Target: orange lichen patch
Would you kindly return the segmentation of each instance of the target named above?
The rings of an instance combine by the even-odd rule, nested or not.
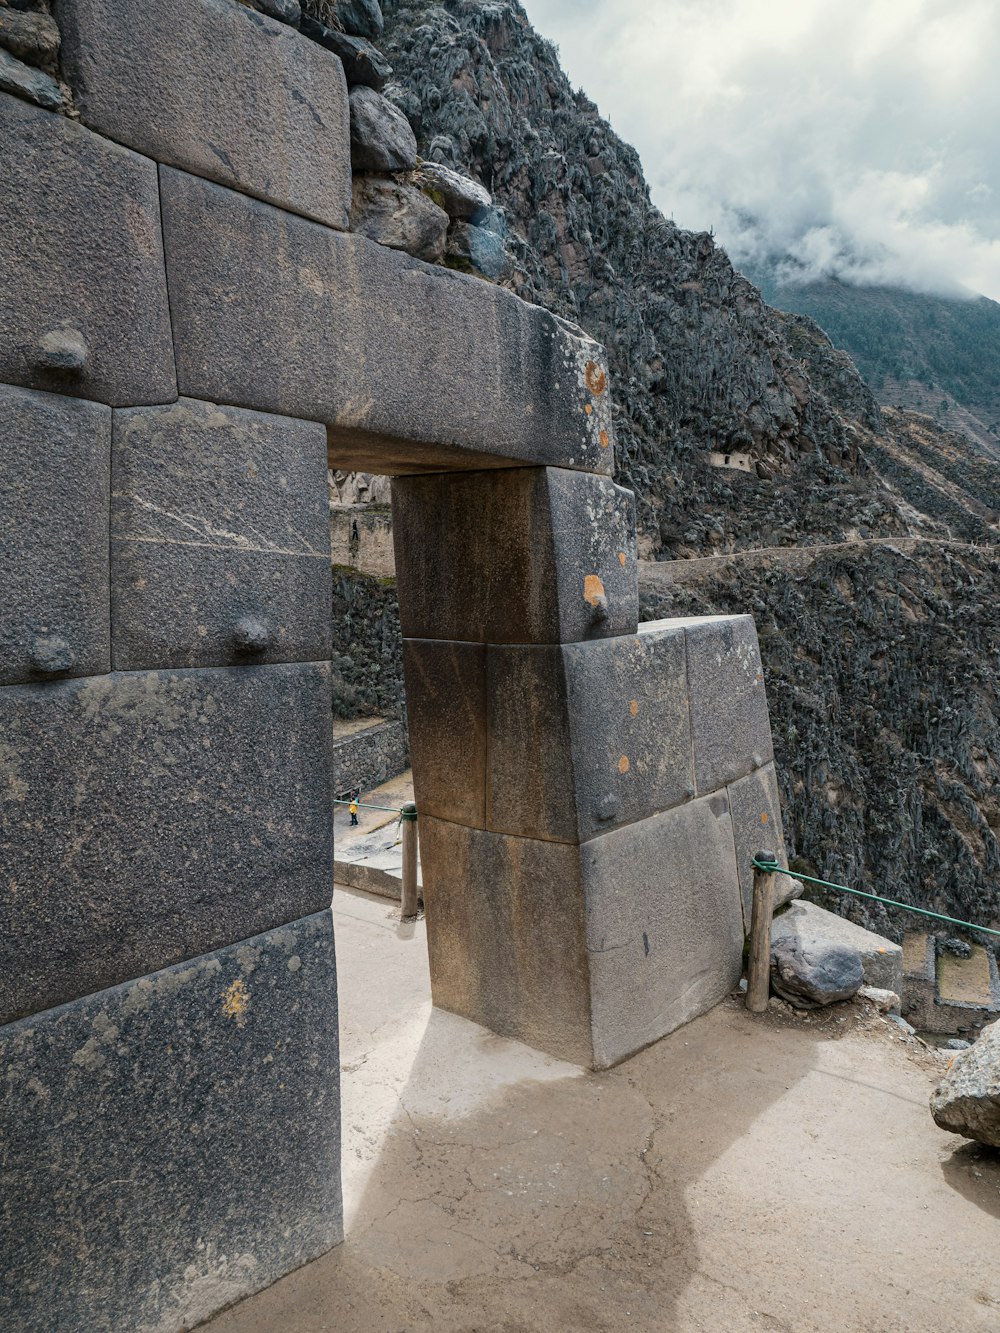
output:
[[[588,361],[585,371],[586,384],[590,392],[596,396],[603,394],[606,388],[607,380],[606,374],[602,367],[593,361]]]
[[[617,765],[619,773],[623,775],[629,771],[630,766],[630,762],[627,756],[622,755],[619,760]]]
[[[222,1012],[226,1017],[235,1019],[241,1027],[250,1002],[249,994],[243,980],[237,979],[222,993]]]
[[[587,415],[592,414],[593,410],[593,406],[589,403],[585,405],[584,410]]]
[[[769,817],[767,812],[762,812],[760,817],[760,821],[762,825],[767,825]]]
[[[630,713],[633,717],[637,716],[638,710],[638,705],[637,700],[633,699],[630,701],[629,708]]]
[[[618,558],[620,565],[624,568],[626,564],[626,560],[627,558],[625,552],[619,552]]]
[[[605,588],[600,577],[594,574],[585,575],[584,588],[584,600],[589,604],[596,607],[599,603],[599,599],[606,597]]]
[[[602,429],[599,434],[599,440],[602,448],[609,448],[609,439],[608,432],[604,429]]]

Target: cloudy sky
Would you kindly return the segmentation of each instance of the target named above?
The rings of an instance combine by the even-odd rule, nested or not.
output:
[[[1000,0],[646,0],[522,0],[535,27],[559,46],[564,67],[575,86],[584,87],[619,134],[639,149],[656,204],[685,228],[712,229],[736,262],[790,254],[811,274],[834,273],[850,281],[886,283],[945,293],[966,289],[1000,299]]]

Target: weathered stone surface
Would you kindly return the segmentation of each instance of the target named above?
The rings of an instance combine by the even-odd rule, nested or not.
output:
[[[902,994],[903,952],[901,947],[890,940],[805,900],[794,901],[772,921],[772,943],[785,940],[800,944],[810,950],[834,946],[843,947],[857,954],[861,961],[864,982],[868,985]]]
[[[985,1027],[972,1046],[956,1055],[942,1081],[931,1097],[930,1107],[933,1118],[941,1128],[993,1147],[1000,1148],[1000,1021]]]
[[[108,527],[111,451],[111,409],[89,402],[0,384],[0,685],[46,678],[55,671],[75,676],[96,674],[110,670]]]
[[[359,174],[353,180],[351,219],[352,230],[383,246],[403,251],[429,263],[438,263],[444,256],[448,222],[447,215],[416,187],[390,176]]]
[[[384,27],[384,21],[380,5],[377,0],[335,0],[334,10],[338,23],[346,33],[376,41],[381,37]]]
[[[0,690],[0,730],[5,781],[0,799],[0,1021],[10,1021],[325,908],[330,902],[331,852],[329,670],[324,664],[122,674]]]
[[[755,626],[751,615],[693,618],[682,621],[687,633],[688,670],[697,785],[699,793],[713,791],[765,765],[774,758],[763,675]]]
[[[0,139],[4,144],[4,187],[0,192],[0,271],[4,276],[4,299],[0,306],[0,380],[120,405],[168,401],[176,395],[162,247],[155,165],[63,118],[0,93]]]
[[[297,28],[301,20],[301,6],[298,0],[241,0],[241,2],[271,18]]]
[[[507,837],[421,815],[419,823],[422,873],[434,1005],[467,1017],[501,1035],[512,1037],[576,1063],[589,1066],[592,1058],[587,965],[579,849],[566,844]]]
[[[168,162],[338,228],[346,228],[350,198],[349,120],[346,83],[339,62],[288,26],[228,0],[173,0],[169,6],[140,0],[56,0],[63,33],[63,60],[84,124],[159,161]],[[219,52],[225,52],[225,72],[220,76]]]
[[[479,828],[486,828],[487,728],[487,649],[485,644],[409,639],[404,642],[407,710],[416,803],[420,813]]]
[[[770,764],[728,785],[727,792],[733,825],[736,854],[743,903],[745,928],[748,934],[750,929],[754,873],[752,863],[755,856],[761,850],[771,850],[780,865],[787,868],[787,862],[778,788],[774,764]],[[774,889],[774,907],[782,906],[800,891],[797,883],[787,875],[776,875]]]
[[[26,99],[49,110],[58,110],[62,107],[63,95],[59,86],[52,77],[17,60],[5,50],[0,49],[0,94],[9,94]]]
[[[771,942],[771,986],[778,995],[799,1008],[812,1008],[848,999],[855,995],[864,981],[864,972],[860,956],[856,950],[839,943],[785,935]]]
[[[161,167],[171,302],[183,394],[327,423],[332,467],[388,473],[516,460],[611,472],[612,424],[603,351],[577,329],[487,283],[426,265],[360,237],[344,236],[189,175]]]
[[[417,151],[415,135],[405,115],[382,95],[365,86],[352,88],[350,95],[350,123],[351,163],[354,170],[391,171],[407,171],[416,167]]]
[[[393,481],[393,530],[402,627],[405,636],[496,643],[557,643],[635,633],[639,621],[634,536],[634,497],[605,478],[554,468],[529,468],[402,478]]]
[[[111,514],[113,663],[116,670],[322,660],[331,654],[329,533],[325,429],[318,424],[183,399],[169,406],[118,411],[115,415]]]
[[[327,911],[0,1029],[0,1056],[5,1076],[0,1088],[0,1325],[7,1329],[76,1329],[102,1333],[141,1328],[167,1333],[196,1323],[335,1245],[342,1238],[337,993],[331,918]]]
[[[0,46],[4,47],[20,60],[54,73],[59,52],[60,36],[58,27],[49,14],[34,12],[23,12],[16,9],[4,8],[0,10]]]
[[[489,647],[489,759],[486,828],[525,836],[577,842],[678,805],[694,794],[683,630],[660,629],[648,634],[641,625],[639,634],[564,646]]]
[[[496,282],[508,275],[512,269],[512,262],[501,237],[495,233],[464,222],[454,222],[449,229],[446,247],[446,261],[450,267],[477,273]]]
[[[478,182],[440,163],[423,161],[418,168],[415,181],[454,220],[478,221],[481,215],[492,206],[492,198],[489,192]]]
[[[731,826],[724,795],[706,797],[590,841],[580,849],[586,905],[586,935],[590,980],[594,1067],[608,1067],[711,1008],[733,989],[739,979],[744,938]]]
[[[329,27],[314,19],[303,16],[301,27],[302,34],[332,52],[341,60],[349,87],[364,85],[380,92],[392,75],[392,68],[382,53],[367,40]]]

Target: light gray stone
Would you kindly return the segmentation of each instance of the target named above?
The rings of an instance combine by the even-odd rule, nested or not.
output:
[[[0,690],[3,783],[0,787],[0,1022],[11,1021],[326,908],[331,898],[330,711],[329,670],[325,663],[228,669],[117,674]]]
[[[767,850],[774,854],[779,865],[787,868],[788,862],[785,847],[779,795],[774,764],[770,764],[727,786],[727,792],[732,820],[743,904],[745,930],[750,931],[754,873],[752,863],[758,851]],[[787,875],[776,875],[773,901],[776,909],[801,892],[801,886]]]
[[[403,641],[407,712],[416,804],[420,813],[480,828],[486,827],[487,715],[487,650],[485,644],[409,639]]]
[[[898,1014],[901,1006],[900,996],[894,991],[862,984],[857,993],[859,998],[867,1000],[875,1006],[880,1012],[887,1013],[893,1012]]]
[[[56,673],[75,676],[98,674],[110,670],[110,637],[108,545],[108,508],[111,456],[111,409],[94,403],[0,384],[0,685],[44,679]]]
[[[0,194],[0,271],[3,275],[4,298],[0,305],[0,381],[121,405],[170,401],[176,393],[155,164],[95,135],[74,122],[0,93],[0,142],[4,142],[4,184]]]
[[[772,942],[787,939],[818,947],[829,945],[842,946],[856,953],[862,961],[864,984],[902,994],[903,954],[901,946],[888,939],[855,924],[808,901],[801,900],[790,903],[787,908],[774,918],[772,925]]]
[[[634,529],[634,496],[605,478],[557,468],[520,468],[403,478],[393,481],[393,533],[402,628],[405,636],[496,643],[557,643],[635,633],[639,622]]]
[[[613,453],[610,397],[603,351],[580,331],[493,285],[422,263],[360,237],[342,235],[184,173],[161,167],[165,235],[182,394],[327,423],[331,467],[380,473],[489,465],[516,460],[610,473]]]
[[[357,86],[350,91],[350,119],[351,161],[353,169],[387,172],[412,170],[417,160],[417,147],[415,135],[405,115],[382,95],[365,86]]]
[[[118,670],[324,660],[331,654],[329,534],[325,429],[318,424],[183,399],[170,406],[116,411],[114,425],[111,538],[112,564],[113,665]]]
[[[941,1128],[995,1148],[1000,1148],[1000,1022],[995,1022],[984,1028],[972,1047],[957,1054],[931,1099],[930,1108],[935,1121]]]
[[[383,246],[402,251],[429,263],[436,264],[444,257],[448,221],[447,215],[416,187],[394,177],[364,174],[354,176],[351,215],[351,227],[353,231]]]
[[[428,161],[422,161],[417,171],[414,181],[454,220],[477,221],[492,205],[492,196],[480,183],[444,165]]]
[[[286,25],[230,0],[174,0],[168,5],[136,0],[56,0],[63,37],[63,63],[85,125],[148,156],[220,182],[337,228],[347,227],[350,201],[349,118],[346,81],[339,61]]]
[[[641,625],[638,634],[559,646],[490,646],[489,651],[489,751],[487,827],[494,831],[576,843],[678,805],[694,795],[683,630],[658,629],[650,633]]]
[[[0,48],[0,94],[10,94],[25,99],[51,111],[59,111],[63,105],[63,93],[56,81],[49,75],[18,60],[7,51]]]
[[[337,999],[333,933],[329,912],[324,912],[0,1029],[0,1234],[0,1326],[8,1330],[81,1330],[110,1333],[140,1328],[165,1333],[188,1328],[322,1253],[342,1239]]]

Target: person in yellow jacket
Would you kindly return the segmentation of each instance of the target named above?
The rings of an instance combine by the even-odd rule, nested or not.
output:
[[[357,826],[359,822],[358,817],[358,813],[359,807],[356,795],[352,795],[349,807],[350,818],[351,826]]]

